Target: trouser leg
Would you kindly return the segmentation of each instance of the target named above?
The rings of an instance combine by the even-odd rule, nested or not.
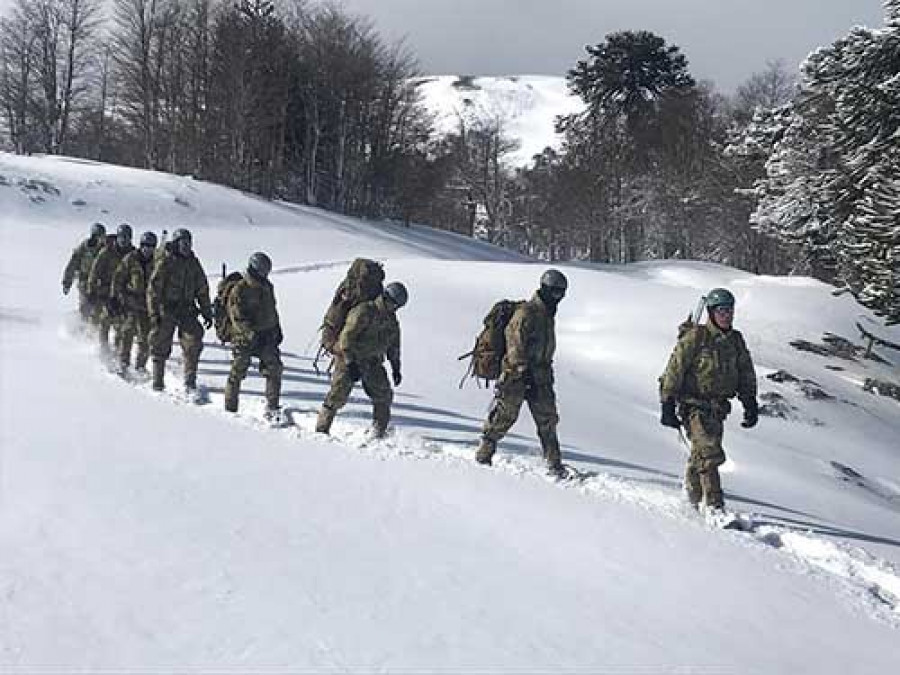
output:
[[[482,431],[482,441],[475,457],[480,463],[489,464],[496,449],[497,442],[503,438],[516,421],[525,398],[526,387],[522,378],[504,380],[496,385],[494,398]]]
[[[163,390],[164,384],[165,362],[171,353],[173,336],[177,325],[175,319],[169,316],[163,316],[152,323],[149,335],[150,351],[153,361],[153,378],[152,387],[156,390]]]
[[[196,388],[196,378],[200,355],[202,351],[204,330],[195,316],[190,316],[179,319],[179,340],[184,354],[184,383],[186,388],[191,389]]]
[[[723,421],[711,412],[698,409],[689,411],[686,427],[691,444],[691,451],[686,474],[686,486],[690,500],[692,492],[696,497],[698,482],[703,501],[709,508],[720,508],[725,504],[718,467],[727,460],[722,446],[723,428]],[[692,475],[690,485],[687,480],[688,473],[696,474],[696,478]]]
[[[137,326],[134,315],[130,313],[121,323],[121,329],[118,336],[118,354],[120,366],[123,370],[129,368],[133,342]]]
[[[224,406],[227,411],[233,412],[237,412],[239,403],[239,394],[242,381],[245,377],[251,361],[251,353],[244,348],[234,347],[232,362],[226,385],[224,398],[225,398]]]
[[[346,405],[353,387],[354,380],[344,359],[339,356],[334,359],[334,369],[332,375],[330,389],[319,412],[316,427],[316,431],[329,434],[331,425],[338,411]]]
[[[390,420],[393,392],[384,367],[380,362],[363,365],[361,374],[362,378],[362,383],[364,390],[371,400],[373,408],[373,426],[375,435],[380,437],[385,434]]]
[[[134,333],[137,346],[137,351],[135,361],[135,365],[138,370],[143,370],[146,366],[149,355],[149,341],[150,325],[149,316],[145,313],[137,313],[133,314],[135,329]]]
[[[559,419],[555,396],[552,385],[548,384],[534,385],[526,394],[526,399],[537,429],[538,436],[541,442],[543,456],[550,468],[558,468],[562,466],[560,446],[557,434],[557,428]]]
[[[270,347],[262,350],[260,354],[261,371],[265,378],[265,391],[266,405],[268,410],[277,410],[280,406],[280,398],[282,382],[283,364],[280,355],[280,350],[276,347]]]

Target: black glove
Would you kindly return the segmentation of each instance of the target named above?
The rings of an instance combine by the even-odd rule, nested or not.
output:
[[[273,337],[273,345],[276,347],[280,346],[283,341],[283,333],[281,328],[279,324],[274,330]]]
[[[676,413],[676,403],[674,399],[668,399],[662,402],[661,407],[662,412],[661,417],[661,424],[664,426],[677,429],[681,427],[681,422]]]
[[[758,403],[756,398],[750,398],[742,401],[744,412],[743,420],[740,425],[745,428],[752,428],[758,423]]]
[[[347,370],[350,377],[353,381],[358,381],[361,377],[361,372],[358,365],[353,362],[347,363]]]
[[[400,385],[402,380],[402,375],[400,370],[398,366],[396,369],[392,368],[392,376],[393,382],[395,387]]]
[[[203,324],[204,328],[208,330],[209,329],[211,328],[213,324],[213,320],[211,316],[204,316],[203,319]]]
[[[113,316],[119,316],[122,312],[122,306],[119,300],[114,297],[112,297],[107,300],[107,308],[109,312]]]
[[[63,283],[62,287],[63,295],[67,295],[70,291],[71,286],[67,284]]]

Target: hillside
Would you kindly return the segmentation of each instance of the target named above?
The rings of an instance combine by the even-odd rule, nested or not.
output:
[[[572,289],[559,310],[556,375],[564,459],[592,475],[580,483],[557,483],[544,475],[532,423],[525,412],[488,470],[473,463],[475,442],[491,393],[470,383],[459,390],[460,362],[492,301],[531,294],[544,266],[493,247],[425,228],[366,222],[313,209],[268,202],[196,180],[74,160],[0,154],[0,671],[159,670],[323,671],[598,670],[867,673],[891,672],[900,658],[900,453],[900,403],[862,390],[865,377],[897,381],[897,365],[819,355],[789,346],[798,338],[820,346],[825,332],[855,339],[857,321],[873,322],[867,311],[812,279],[759,277],[721,266],[684,261],[621,266],[563,265]],[[252,250],[269,251],[286,339],[283,402],[294,423],[284,431],[260,423],[262,381],[252,369],[237,417],[220,410],[230,355],[208,333],[199,376],[211,395],[209,406],[185,404],[170,371],[166,395],[124,383],[100,366],[95,345],[75,334],[75,298],[62,296],[58,283],[69,253],[97,218],[112,226],[127,220],[137,232],[188,227],[211,282],[222,267],[241,268]],[[710,286],[728,285],[738,297],[736,324],[744,333],[756,362],[761,390],[786,418],[766,417],[748,432],[733,413],[726,426],[725,497],[733,508],[756,515],[752,533],[713,530],[684,507],[680,492],[683,452],[676,434],[659,426],[655,382],[668,357],[678,323]],[[402,310],[404,380],[395,400],[393,435],[379,443],[368,438],[369,404],[359,389],[336,423],[331,440],[314,434],[314,416],[328,383],[311,368],[316,328],[348,261],[360,254],[377,258],[410,289],[410,304]],[[781,369],[800,379],[778,383],[766,377]],[[810,398],[811,380],[831,398]],[[880,332],[898,343],[900,329]]]

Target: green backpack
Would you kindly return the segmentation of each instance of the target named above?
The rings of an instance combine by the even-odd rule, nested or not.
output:
[[[472,350],[460,356],[457,360],[461,360],[471,357],[469,367],[460,382],[460,389],[468,376],[487,382],[498,379],[502,369],[502,362],[506,352],[506,345],[505,331],[514,313],[526,301],[501,300],[494,304],[484,319],[482,329],[478,335]]]
[[[382,294],[384,289],[383,284],[385,276],[382,264],[366,258],[357,258],[352,263],[344,280],[340,283],[326,312],[321,328],[321,350],[329,354],[333,354],[348,314],[353,307],[363,302],[374,300]]]
[[[239,272],[235,271],[230,273],[226,276],[218,283],[216,295],[213,304],[213,308],[214,326],[217,338],[224,344],[232,341],[233,337],[233,329],[232,322],[228,314],[227,305],[228,298],[238,282],[243,279],[243,275]]]

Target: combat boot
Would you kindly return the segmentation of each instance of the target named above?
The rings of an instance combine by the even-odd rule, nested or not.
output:
[[[387,433],[387,429],[390,418],[390,407],[382,404],[375,404],[373,412],[373,424],[372,429],[374,438],[383,439]]]
[[[318,414],[315,431],[318,433],[322,433],[327,435],[330,433],[330,429],[335,416],[335,410],[323,405]]]
[[[481,443],[476,453],[476,461],[480,464],[490,466],[492,463],[492,458],[496,450],[496,442],[486,438],[482,438]]]
[[[164,389],[165,360],[154,359],[152,362],[152,389],[156,391],[163,391]]]

